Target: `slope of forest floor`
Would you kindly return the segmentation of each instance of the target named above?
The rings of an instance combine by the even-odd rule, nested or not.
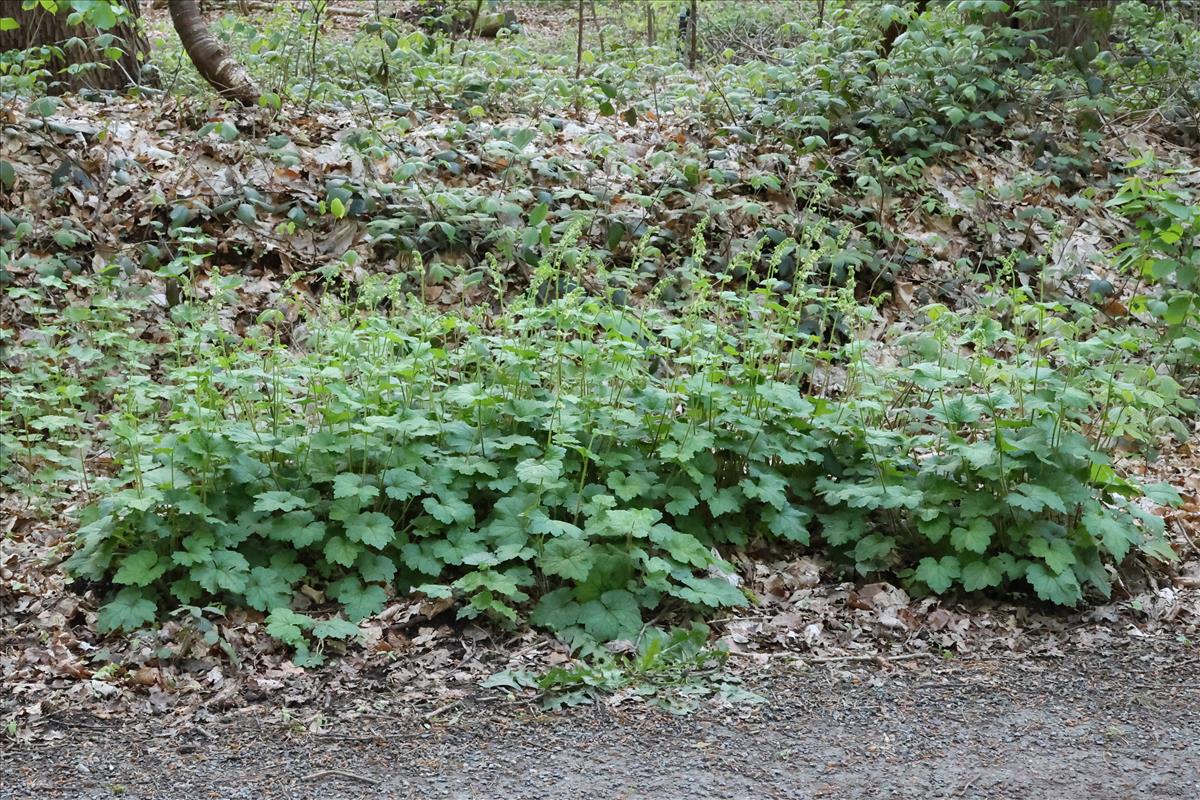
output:
[[[984,797],[1191,798],[1200,792],[1200,438],[1194,417],[1182,435],[1164,436],[1151,461],[1115,455],[1123,474],[1172,485],[1184,503],[1161,513],[1180,561],[1159,571],[1123,570],[1109,602],[1076,612],[974,599],[916,597],[874,575],[856,584],[819,552],[745,552],[730,558],[758,604],[709,621],[722,654],[620,679],[589,674],[550,633],[457,620],[454,603],[399,595],[361,623],[362,647],[331,644],[330,665],[305,672],[265,630],[263,614],[243,609],[193,620],[177,612],[153,630],[114,637],[95,628],[100,589],[73,581],[61,567],[93,487],[72,477],[23,494],[0,487],[0,798],[215,797]],[[1153,121],[1106,121],[1082,181],[1097,190],[1085,205],[1020,135],[961,150],[951,166],[935,162],[921,176],[921,192],[888,191],[862,199],[847,165],[830,159],[839,180],[819,182],[809,156],[787,161],[767,134],[726,124],[724,106],[633,117],[503,108],[475,122],[472,108],[394,110],[378,130],[348,110],[223,111],[189,99],[61,99],[53,117],[0,108],[0,153],[12,167],[12,209],[33,209],[26,261],[9,265],[0,319],[29,353],[50,341],[37,320],[90,303],[71,277],[120,265],[131,338],[162,358],[179,279],[166,268],[205,250],[207,268],[186,286],[194,302],[214,301],[241,277],[219,321],[240,336],[266,312],[281,311],[297,326],[293,294],[314,306],[372,273],[406,274],[410,248],[428,260],[418,291],[429,304],[449,309],[503,303],[479,277],[484,255],[510,248],[504,284],[512,293],[527,289],[542,246],[580,214],[592,214],[589,245],[628,260],[648,226],[664,229],[662,266],[643,282],[654,285],[683,260],[698,217],[709,219],[712,252],[728,262],[755,243],[769,222],[803,214],[808,189],[831,215],[859,202],[889,228],[886,244],[855,235],[846,248],[866,263],[888,264],[879,313],[879,328],[908,326],[927,303],[970,306],[981,289],[974,272],[1016,251],[1042,252],[1046,292],[1098,306],[1114,325],[1130,322],[1134,284],[1107,260],[1128,227],[1105,203],[1117,184],[1107,171],[1143,151],[1154,151],[1186,189],[1200,187],[1195,151],[1163,139]],[[86,469],[95,479],[114,472],[112,452],[91,442],[102,426],[91,411],[78,424]],[[583,688],[560,696],[537,687],[535,677],[574,668]],[[534,32],[572,23],[547,14],[527,21]],[[1033,287],[1035,278],[1018,268],[1015,281]],[[690,77],[677,104],[689,110]]]

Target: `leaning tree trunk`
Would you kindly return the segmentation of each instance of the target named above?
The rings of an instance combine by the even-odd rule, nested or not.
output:
[[[149,52],[149,43],[138,27],[140,12],[138,0],[111,0],[127,9],[128,16],[110,29],[102,31],[79,24],[69,24],[67,20],[73,10],[65,0],[59,3],[57,13],[52,14],[39,5],[26,9],[22,0],[0,0],[0,17],[15,19],[19,27],[11,30],[0,30],[0,51],[46,48],[47,66],[53,77],[48,88],[51,93],[84,89],[121,89],[131,85],[151,82],[142,73],[142,66]],[[122,54],[115,60],[102,52],[109,47],[117,47]],[[101,46],[95,41],[100,34],[112,35],[114,40]],[[96,65],[70,71],[71,65]]]
[[[1061,53],[1093,42],[1100,51],[1108,47],[1116,0],[1091,0],[1085,3],[1078,0],[1018,0],[1010,3],[1010,10],[1006,12],[968,12],[966,20],[994,26],[1004,26],[1023,31],[1039,31],[1038,42],[1054,52]]]
[[[257,104],[260,94],[258,87],[243,66],[228,54],[212,34],[203,19],[197,0],[170,0],[169,9],[172,21],[185,49],[200,75],[224,97],[234,100],[244,105]]]

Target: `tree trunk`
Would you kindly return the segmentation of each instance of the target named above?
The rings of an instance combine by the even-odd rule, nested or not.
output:
[[[689,54],[688,63],[689,69],[694,70],[696,65],[698,50],[698,0],[691,0],[689,19]]]
[[[1057,52],[1094,43],[1100,51],[1108,48],[1115,0],[1094,0],[1088,3],[1043,2],[1039,4],[1040,17],[1030,27],[1051,29],[1047,36],[1051,47]]]
[[[0,31],[0,51],[46,48],[47,67],[53,75],[48,88],[51,93],[84,89],[122,89],[130,85],[155,83],[142,74],[143,63],[149,52],[149,43],[138,28],[140,16],[138,0],[112,0],[117,4],[124,6],[129,15],[108,30],[102,31],[82,25],[70,25],[67,20],[73,10],[67,2],[59,2],[59,11],[53,15],[40,6],[25,9],[21,0],[0,0],[0,16],[15,19],[20,27],[13,30]],[[102,51],[109,47],[116,47],[123,52],[118,58],[112,59]],[[96,41],[104,34],[115,38],[102,44]],[[71,70],[72,65],[98,65]],[[67,44],[74,37],[78,42]]]
[[[260,95],[259,89],[243,66],[230,56],[212,34],[203,20],[197,0],[170,0],[169,9],[172,22],[185,49],[200,75],[224,97],[234,100],[244,105],[253,105],[257,103]]]
[[[898,20],[893,20],[884,33],[881,44],[880,57],[887,58],[890,54],[898,37],[907,30],[909,23],[905,23]],[[928,4],[928,0],[918,0],[913,15],[914,19],[926,11]]]
[[[1085,3],[1074,0],[1022,0],[1013,3],[1010,12],[969,13],[967,20],[995,26],[1006,26],[1016,30],[1031,31],[1038,30],[1046,32],[1038,35],[1039,43],[1056,52],[1061,52],[1093,42],[1099,51],[1108,48],[1115,0],[1095,0]]]

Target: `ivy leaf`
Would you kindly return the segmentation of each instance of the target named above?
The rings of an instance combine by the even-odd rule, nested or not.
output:
[[[1173,507],[1178,506],[1182,503],[1182,498],[1176,489],[1169,484],[1164,482],[1157,482],[1142,485],[1141,490],[1146,498],[1159,505],[1169,506]]]
[[[663,514],[655,509],[619,509],[606,511],[604,517],[604,524],[607,529],[617,536],[636,538],[644,538],[649,535],[653,527],[661,518]]]
[[[97,627],[102,633],[120,629],[130,631],[139,628],[155,619],[158,608],[153,601],[147,598],[136,588],[128,587],[119,592],[114,599],[100,608],[97,618]]]
[[[318,639],[332,639],[343,640],[357,638],[362,634],[360,628],[355,624],[339,617],[319,621],[313,627],[312,634]]]
[[[561,632],[572,626],[579,624],[583,607],[574,600],[571,589],[564,587],[550,592],[543,596],[530,616],[530,621],[535,625],[542,626],[557,632]]]
[[[260,529],[260,534],[272,540],[286,542],[297,548],[309,546],[324,538],[326,531],[324,522],[315,520],[311,511],[298,510],[269,519]]]
[[[1032,555],[1042,558],[1055,573],[1062,573],[1076,562],[1076,556],[1068,542],[1064,539],[1057,538],[1052,540],[1039,537],[1030,541],[1029,550]]]
[[[422,505],[426,512],[442,523],[448,525],[455,523],[468,523],[474,520],[474,511],[473,507],[459,499],[452,497],[441,498],[427,497],[422,500]]]
[[[518,463],[515,469],[517,477],[524,482],[534,485],[540,485],[554,482],[560,477],[562,470],[562,462],[555,460],[542,460],[538,458],[527,458]]]
[[[203,589],[194,581],[189,578],[182,578],[171,583],[170,588],[171,595],[180,601],[181,604],[189,605],[193,604],[203,593]]]
[[[634,595],[626,590],[610,590],[601,594],[599,598],[585,603],[580,610],[579,619],[587,632],[601,642],[620,639],[633,639],[641,629],[642,623],[641,611]]]
[[[579,581],[586,580],[594,562],[590,546],[584,541],[569,537],[559,537],[546,542],[539,564],[544,573]]]
[[[302,579],[307,573],[307,569],[304,565],[297,562],[295,553],[286,550],[273,554],[270,560],[270,567],[290,584],[294,583]]]
[[[1047,507],[1062,514],[1066,512],[1066,506],[1060,495],[1047,487],[1035,484],[1021,483],[1006,497],[1008,504],[1036,513]]]
[[[207,591],[214,594],[223,589],[236,594],[243,593],[249,576],[249,563],[240,553],[230,550],[219,550],[211,553],[208,561],[198,564],[191,569],[190,576]]]
[[[333,482],[335,499],[355,498],[364,503],[376,498],[379,494],[379,489],[375,486],[364,483],[362,476],[352,473],[343,473],[336,476]]]
[[[315,623],[314,619],[285,607],[275,607],[266,618],[266,629],[269,635],[284,643],[294,647],[305,645],[304,631],[310,629]]]
[[[287,540],[295,547],[300,548],[312,545],[324,539],[326,534],[326,528],[324,523],[320,521],[314,521],[304,525],[293,525],[288,528]]]
[[[608,475],[606,482],[607,486],[621,499],[628,502],[648,492],[652,487],[652,483],[644,473],[638,472],[632,472],[627,475],[623,471],[615,470]],[[714,511],[714,516],[718,513]]]
[[[915,572],[915,577],[926,584],[934,593],[941,594],[948,590],[956,578],[960,577],[961,571],[958,559],[953,556],[945,556],[940,559],[929,557],[922,558]]]
[[[488,613],[515,622],[518,618],[516,610],[506,603],[498,598],[489,589],[483,589],[472,596],[468,605],[460,609],[459,618],[474,618],[483,613]]]
[[[168,561],[160,560],[157,553],[151,550],[140,550],[127,556],[121,561],[121,565],[114,576],[113,581],[118,584],[145,587],[157,580],[166,570],[170,565]]]
[[[1057,574],[1042,564],[1034,562],[1029,565],[1026,572],[1026,578],[1035,591],[1039,598],[1064,606],[1075,606],[1082,597],[1082,590],[1073,572],[1068,570]]]
[[[978,517],[973,519],[967,527],[955,527],[950,534],[951,542],[955,549],[961,552],[973,552],[979,554],[985,553],[995,531],[993,524],[985,518]]]
[[[304,498],[286,491],[268,491],[255,496],[256,501],[253,507],[255,511],[266,512],[281,511],[285,512],[303,509],[309,507],[309,502]]]
[[[368,512],[356,516],[345,523],[346,535],[350,540],[360,542],[377,549],[382,549],[391,543],[395,537],[395,533],[392,521],[388,516],[379,512]]]
[[[715,577],[699,578],[688,574],[682,580],[684,586],[672,592],[678,597],[692,603],[713,607],[733,607],[746,605],[746,598],[740,589],[724,579]]]
[[[409,542],[403,546],[402,551],[405,565],[409,568],[431,576],[436,576],[440,574],[445,564],[442,560],[437,558],[431,553],[431,549],[418,542]]]
[[[929,520],[921,520],[917,522],[917,529],[930,541],[936,544],[946,537],[950,530],[951,524],[950,517],[943,515],[938,515]]]
[[[386,594],[382,587],[375,585],[365,585],[355,576],[348,576],[330,587],[330,593],[340,602],[344,605],[347,616],[351,621],[356,622],[376,613],[382,609],[386,600]]]
[[[674,487],[667,492],[672,500],[665,505],[666,511],[673,515],[679,516],[685,515],[699,504],[699,500],[693,492],[682,487]]]
[[[789,504],[783,509],[768,508],[763,516],[769,530],[774,534],[784,539],[806,545],[810,544],[810,536],[806,526],[809,519],[809,513]]]
[[[312,668],[318,668],[325,663],[325,659],[324,655],[321,651],[310,649],[306,641],[302,640],[295,645],[295,652],[292,657],[292,661],[295,666],[303,669]]]
[[[396,564],[392,559],[384,555],[364,550],[356,559],[355,567],[363,580],[367,582],[373,582],[386,583],[392,580],[396,572]]]
[[[265,611],[286,605],[290,602],[292,595],[291,586],[285,578],[273,569],[264,567],[256,567],[251,570],[246,583],[244,592],[247,604],[260,611]]]
[[[654,525],[650,532],[650,539],[667,551],[674,560],[681,564],[688,564],[698,567],[707,567],[712,561],[712,556],[704,545],[694,536],[676,531],[664,524]]]
[[[403,502],[421,493],[426,488],[426,484],[417,473],[407,469],[394,468],[388,470],[383,474],[384,492],[391,499]]]
[[[867,567],[868,571],[878,565],[891,554],[895,547],[895,540],[891,537],[875,533],[858,540],[854,550],[853,555],[860,568]]]
[[[843,513],[821,514],[819,518],[822,524],[822,536],[827,543],[836,547],[842,546],[861,537],[865,530],[864,515],[855,513]]]
[[[715,517],[738,511],[741,507],[741,491],[736,487],[727,487],[716,492],[707,502],[710,513]]]
[[[579,537],[583,535],[583,531],[577,526],[569,522],[552,519],[540,512],[536,512],[529,526],[530,533],[555,537]]]
[[[981,559],[969,562],[962,567],[962,583],[964,590],[973,592],[997,586],[1003,581],[1004,571],[995,559],[985,560]]]
[[[362,484],[362,476],[352,473],[343,473],[336,476],[333,482],[334,490],[333,494],[335,498],[343,498],[357,496],[358,490]]]
[[[1140,538],[1132,523],[1124,524],[1113,516],[1100,512],[1092,512],[1084,515],[1080,523],[1085,531],[1102,544],[1103,548],[1119,563],[1124,560],[1132,546],[1137,543]]]
[[[323,551],[327,561],[349,568],[353,565],[361,550],[359,546],[340,536],[333,536],[327,541]]]

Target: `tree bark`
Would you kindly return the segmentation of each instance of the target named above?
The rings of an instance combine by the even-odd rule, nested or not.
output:
[[[201,14],[197,0],[170,0],[169,9],[172,22],[188,55],[202,77],[222,96],[245,105],[256,105],[260,95],[258,87],[243,66],[227,53],[210,31]]]
[[[49,87],[51,94],[84,89],[122,89],[131,85],[156,83],[142,74],[142,66],[149,52],[149,43],[138,28],[140,13],[138,0],[112,0],[127,10],[128,18],[106,31],[79,25],[68,24],[67,20],[72,10],[67,2],[59,2],[59,12],[52,14],[40,6],[24,10],[22,0],[0,0],[0,16],[16,19],[19,28],[0,32],[0,52],[45,47],[49,48],[48,67],[54,76]],[[102,52],[109,46],[117,47],[124,52],[118,59],[111,59]],[[115,37],[111,44],[99,45],[95,39],[104,33]],[[71,65],[97,64],[101,67],[68,72]],[[75,37],[83,44],[66,44]]]
[[[1115,0],[1092,0],[1086,3],[1062,0],[1024,0],[1018,3],[1014,2],[1010,11],[967,15],[967,20],[995,26],[1006,26],[1015,30],[1044,31],[1038,35],[1038,42],[1056,52],[1061,52],[1092,42],[1101,50],[1108,48]]]
[[[899,20],[893,20],[885,31],[883,37],[881,44],[880,57],[887,58],[890,54],[898,37],[908,29],[908,23],[904,23]],[[914,11],[913,18],[919,16],[924,13],[928,5],[928,0],[918,0]]]
[[[696,65],[698,50],[698,0],[691,0],[689,19],[689,34],[690,40],[688,64],[690,70],[694,70]]]

